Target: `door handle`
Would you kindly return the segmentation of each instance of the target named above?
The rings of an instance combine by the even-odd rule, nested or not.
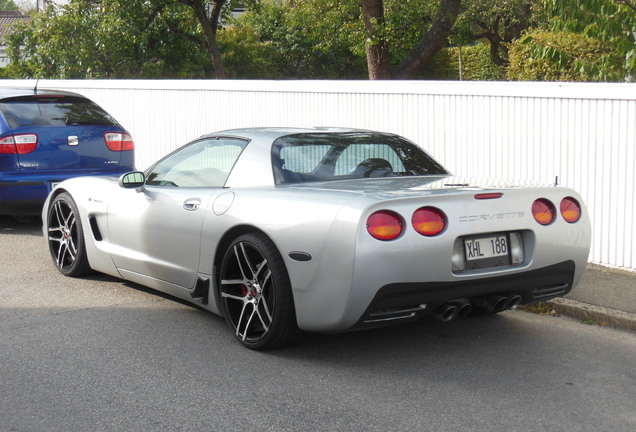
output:
[[[191,198],[186,200],[183,204],[183,208],[188,211],[194,211],[199,209],[201,204],[201,200],[197,198]]]

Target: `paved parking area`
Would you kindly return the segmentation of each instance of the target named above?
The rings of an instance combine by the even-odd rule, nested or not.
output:
[[[20,224],[0,216],[0,431],[260,431],[403,431],[424,430],[447,431],[589,431],[604,430],[631,432],[636,429],[634,402],[636,383],[636,334],[606,327],[584,325],[579,321],[512,311],[495,316],[442,323],[426,319],[411,325],[335,335],[313,335],[296,347],[268,352],[252,352],[235,342],[223,319],[150,290],[102,275],[79,279],[62,277],[54,268],[38,223]]]

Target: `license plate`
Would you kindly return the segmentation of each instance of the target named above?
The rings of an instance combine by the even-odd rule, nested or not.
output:
[[[465,239],[464,241],[466,261],[471,261],[491,258],[496,257],[508,256],[509,252],[508,236],[502,234],[493,236]]]

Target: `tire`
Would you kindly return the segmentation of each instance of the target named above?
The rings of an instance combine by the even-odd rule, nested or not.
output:
[[[225,252],[220,271],[220,295],[225,319],[239,342],[248,348],[258,350],[270,349],[289,345],[298,341],[301,333],[297,325],[292,293],[288,274],[282,258],[276,247],[266,235],[254,232],[245,234],[234,240]]]
[[[54,262],[59,271],[65,276],[74,277],[85,275],[91,271],[86,252],[86,247],[82,225],[78,209],[71,195],[65,192],[57,196],[50,204],[47,217],[49,251]]]

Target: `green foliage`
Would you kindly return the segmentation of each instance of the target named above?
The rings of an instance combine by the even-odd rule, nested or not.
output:
[[[460,45],[469,45],[479,40],[487,40],[491,47],[490,56],[497,64],[502,65],[507,62],[507,46],[514,40],[520,37],[523,32],[533,24],[537,9],[535,5],[536,0],[464,0],[462,4],[462,10],[455,25],[450,39],[453,44]]]
[[[470,81],[498,81],[504,78],[504,68],[494,64],[490,58],[489,51],[489,47],[487,43],[481,42],[475,45],[461,48],[462,79]],[[459,71],[460,63],[460,47],[453,47],[441,50],[426,67],[421,77],[425,79],[438,80],[460,80],[460,75]]]
[[[165,3],[165,7],[157,9],[160,0],[153,2],[141,0],[72,0],[61,8],[62,13],[51,7],[34,16],[32,21],[10,37],[8,51],[11,63],[7,68],[7,74],[14,78],[36,77],[66,79],[97,78],[164,78],[203,77],[208,66],[201,45],[176,33],[175,28],[190,28],[194,39],[200,30],[189,8],[179,3]]]
[[[277,55],[274,45],[271,41],[261,41],[255,28],[248,22],[240,22],[242,24],[230,25],[219,31],[218,40],[227,77],[237,79],[274,79],[283,78],[280,70],[274,60]]]
[[[392,67],[398,66],[414,47],[420,42],[426,31],[432,23],[439,7],[439,1],[425,0],[385,0],[385,15],[386,25],[384,31],[386,35],[387,42],[390,48],[390,62]]]
[[[4,11],[17,10],[20,8],[15,4],[16,3],[12,0],[0,0],[0,10]]]
[[[607,62],[606,59],[611,58],[613,53],[611,44],[587,37],[581,34],[565,32],[550,32],[538,30],[529,33],[513,44],[510,50],[510,63],[507,71],[508,79],[519,81],[595,81],[600,76],[620,76],[620,67],[613,62]]]
[[[228,40],[234,39],[237,53],[243,46],[241,39],[231,34],[243,34],[246,39],[245,45],[253,47],[258,46],[265,49],[265,53],[257,53],[255,49],[248,48],[252,53],[243,57],[243,67],[232,66],[232,76],[239,78],[249,77],[253,68],[259,69],[259,65],[267,68],[263,72],[266,77],[280,77],[300,79],[311,79],[330,78],[335,79],[364,78],[366,74],[364,57],[359,54],[360,50],[356,45],[364,52],[362,30],[359,15],[359,9],[353,1],[318,0],[308,0],[297,2],[291,7],[290,2],[270,0],[264,0],[249,9],[232,24],[223,29],[219,34],[220,45],[227,47]],[[232,61],[229,54],[224,52],[224,61]]]
[[[550,19],[551,31],[563,31],[582,34],[589,38],[610,44],[613,49],[599,59],[601,65],[597,68],[592,65],[584,66],[589,69],[589,73],[594,80],[607,81],[622,81],[626,75],[636,76],[636,1],[630,0],[543,0],[546,11]]]

